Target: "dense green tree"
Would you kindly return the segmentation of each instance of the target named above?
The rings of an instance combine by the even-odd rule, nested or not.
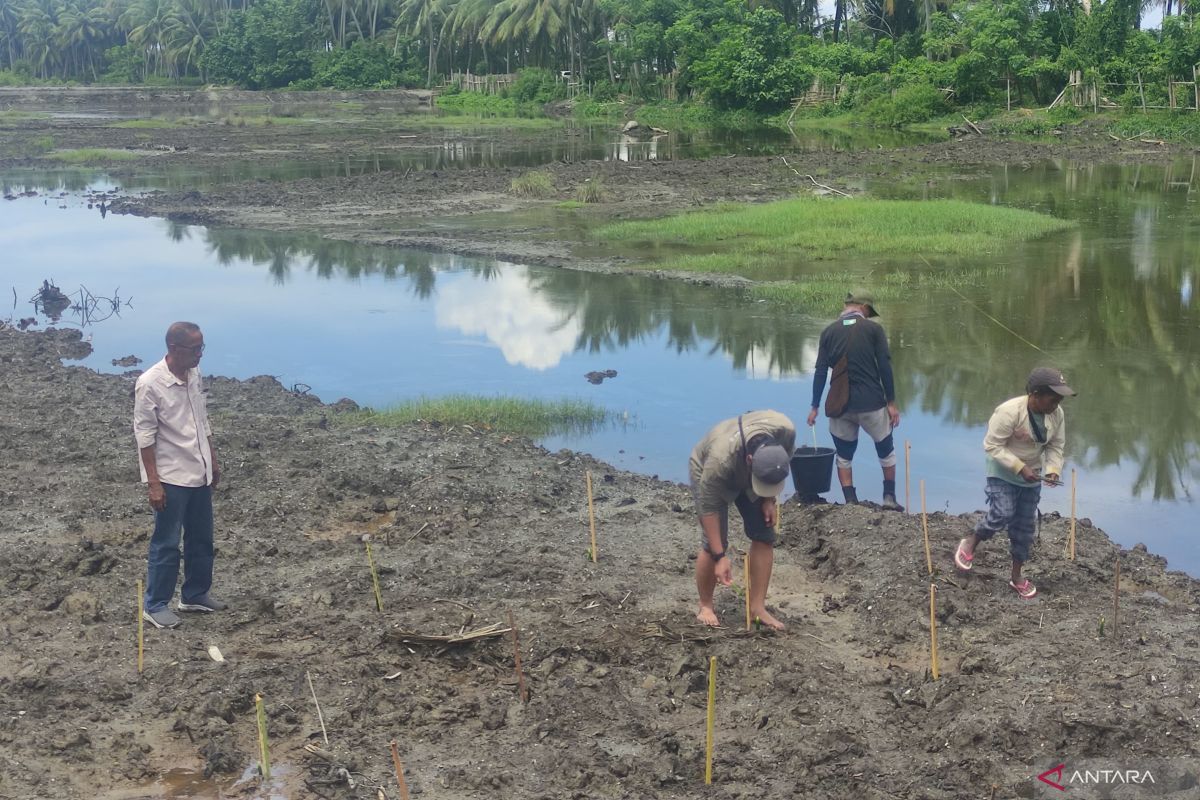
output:
[[[1187,80],[1200,55],[1197,25],[1176,0],[1097,0],[1088,14],[1079,0],[838,0],[827,19],[814,0],[284,0],[0,0],[0,70],[10,70],[6,83],[25,76],[79,80],[213,80],[251,87],[274,87],[301,80],[304,86],[409,85],[413,57],[423,60],[424,84],[433,86],[451,72],[511,72],[528,67],[544,68],[556,83],[585,83],[605,98],[623,91],[649,98],[702,99],[724,108],[779,109],[815,76],[830,83],[850,79],[840,103],[861,107],[913,83],[932,86],[960,103],[1003,102],[1008,87],[1013,103],[1043,103],[1058,92],[1069,70],[1082,69],[1102,80],[1136,85],[1139,77],[1160,95],[1167,76]],[[1138,30],[1147,3],[1165,3],[1162,32]]]
[[[802,64],[793,57],[797,37],[783,22],[783,18],[777,11],[760,8],[747,16],[744,23],[727,23],[717,29],[718,41],[694,66],[696,83],[713,103],[724,108],[745,107],[758,111],[775,111],[785,106],[798,91],[806,76]]]

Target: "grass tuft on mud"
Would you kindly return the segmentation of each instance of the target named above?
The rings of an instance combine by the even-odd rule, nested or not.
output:
[[[542,199],[551,197],[555,194],[555,190],[552,178],[547,172],[530,172],[511,180],[510,190],[514,195]]]
[[[138,159],[140,156],[136,153],[125,150],[105,148],[79,148],[81,149],[61,150],[47,154],[46,158],[52,160],[70,164],[91,164],[118,161],[129,161]]]
[[[339,418],[344,423],[367,423],[382,427],[397,427],[419,422],[434,422],[451,426],[466,426],[531,437],[570,433],[585,433],[596,429],[609,419],[609,411],[584,400],[563,399],[552,401],[500,396],[492,397],[459,394],[433,398],[423,397],[383,410],[368,410],[352,413]]]
[[[711,272],[753,272],[780,257],[801,254],[813,260],[846,254],[895,255],[973,255],[995,251],[1012,243],[1075,227],[1074,223],[1034,212],[951,200],[923,201],[802,198],[755,205],[723,204],[709,210],[647,221],[617,223],[597,230],[598,239],[646,245],[668,242],[680,248],[648,266],[658,269]]]

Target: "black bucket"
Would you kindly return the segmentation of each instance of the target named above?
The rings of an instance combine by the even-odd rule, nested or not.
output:
[[[791,460],[791,468],[794,487],[802,503],[814,498],[822,493],[830,490],[835,454],[834,448],[801,446],[796,449]]]

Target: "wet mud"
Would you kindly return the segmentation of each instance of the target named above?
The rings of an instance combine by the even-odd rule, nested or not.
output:
[[[1036,775],[1061,763],[1100,759],[1133,770],[1154,759],[1200,764],[1200,585],[1138,546],[1124,552],[1085,519],[1078,522],[1075,560],[1064,556],[1069,520],[1047,516],[1027,573],[1041,589],[1035,601],[1022,600],[1007,586],[1007,549],[1000,539],[981,547],[969,577],[952,569],[952,550],[973,518],[933,513],[928,520],[934,576],[928,575],[920,517],[861,506],[786,504],[768,604],[789,627],[782,635],[744,629],[741,595],[731,588],[718,590],[719,630],[696,624],[692,562],[698,535],[686,488],[495,432],[419,424],[391,430],[347,424],[338,405],[288,391],[272,378],[209,379],[210,408],[225,476],[217,497],[217,591],[232,608],[212,615],[189,615],[176,631],[145,630],[144,672],[136,671],[136,594],[152,520],[138,474],[129,421],[134,374],[107,375],[69,364],[89,351],[75,331],[0,331],[0,633],[0,798],[112,799],[164,796],[163,776],[197,775],[229,797],[265,796],[246,772],[257,759],[254,696],[265,699],[276,779],[272,797],[397,798],[389,742],[396,740],[412,796],[444,798],[940,798],[1045,796]],[[705,715],[709,657],[718,659],[713,787],[704,787]],[[587,470],[594,475],[599,561],[589,561]],[[930,675],[929,584],[937,585],[938,680]],[[377,611],[363,538],[370,536],[384,610]],[[522,702],[508,615],[516,624],[527,702]],[[1121,564],[1120,608],[1114,617],[1114,568]],[[309,690],[309,675],[323,713],[327,744]],[[1175,782],[1172,796],[1193,797],[1196,790]]]

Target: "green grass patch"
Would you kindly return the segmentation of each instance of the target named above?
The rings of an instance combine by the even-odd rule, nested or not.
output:
[[[584,207],[584,203],[577,200],[567,200],[556,204],[556,208],[568,210],[578,209]]]
[[[535,198],[546,198],[551,197],[556,193],[551,176],[544,172],[530,172],[511,180],[510,191],[514,194],[521,196]]]
[[[987,286],[1005,271],[1000,267],[990,267],[977,269],[890,273],[877,278],[864,279],[857,282],[868,285],[876,301],[882,305],[892,301],[903,301],[911,298],[913,294]],[[847,275],[843,273],[825,273],[805,277],[803,281],[786,281],[762,283],[749,287],[748,292],[752,298],[783,306],[813,309],[827,309],[841,303],[847,290]]]
[[[44,113],[36,112],[31,112],[9,109],[0,111],[0,123],[7,122],[14,122],[49,119],[49,115]]]
[[[656,245],[667,242],[674,250],[647,267],[686,271],[751,273],[799,254],[810,260],[850,254],[957,256],[994,252],[1019,241],[1074,227],[1075,223],[1030,211],[949,200],[926,201],[806,198],[753,205],[724,204],[711,210],[647,221],[620,223],[599,228],[595,236],[606,241]]]
[[[1116,119],[1109,125],[1109,132],[1124,139],[1151,139],[1196,144],[1200,143],[1200,114],[1189,111],[1154,111],[1149,113],[1131,112]]]
[[[367,410],[338,417],[339,421],[350,424],[368,424],[383,427],[396,427],[422,422],[435,422],[450,426],[470,426],[476,428],[532,437],[571,433],[586,433],[596,429],[608,420],[610,414],[602,408],[587,401],[566,399],[554,401],[509,397],[488,397],[460,394],[433,398],[423,397],[381,411]]]
[[[171,129],[183,127],[188,124],[182,120],[154,119],[132,119],[114,123],[111,127],[121,129]]]
[[[721,111],[701,102],[666,102],[642,103],[618,101],[598,101],[588,97],[580,97],[573,103],[573,114],[579,119],[636,119],[640,124],[676,131],[690,131],[714,128],[735,128],[742,129],[759,127],[767,123],[762,115],[743,110]]]
[[[80,148],[82,149],[62,150],[48,153],[45,158],[69,164],[88,164],[118,161],[128,161],[138,159],[139,154],[125,150],[102,148]]]

